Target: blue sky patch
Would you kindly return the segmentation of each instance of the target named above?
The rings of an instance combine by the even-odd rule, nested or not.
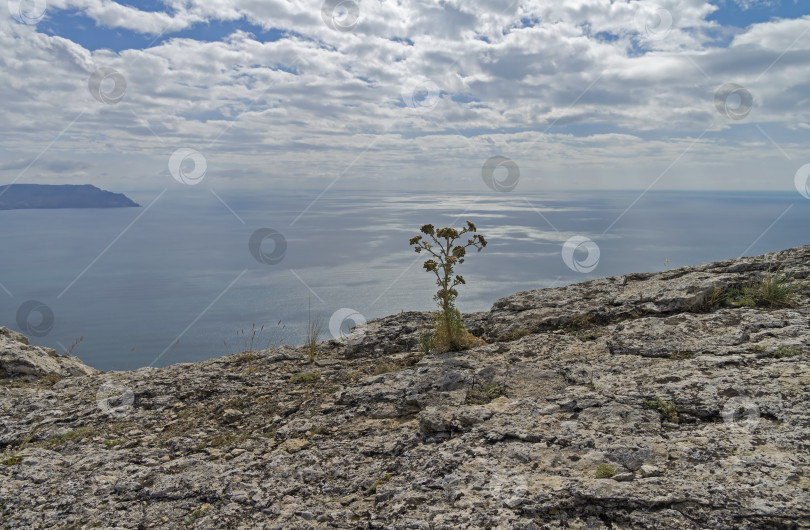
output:
[[[712,0],[711,4],[720,8],[709,16],[708,20],[717,22],[722,25],[740,28],[744,28],[753,24],[767,22],[777,18],[798,18],[810,14],[810,3],[806,0],[781,0],[771,1],[757,0],[740,2],[733,0]],[[746,8],[742,7],[741,5],[751,4]]]
[[[196,24],[190,28],[174,32],[168,32],[158,36],[143,34],[126,29],[118,28],[113,29],[97,25],[95,21],[80,11],[58,11],[50,10],[47,17],[37,25],[38,30],[46,34],[58,36],[68,39],[91,51],[106,49],[118,52],[129,49],[143,49],[160,44],[174,38],[187,38],[207,42],[222,41],[237,31],[245,31],[254,35],[255,40],[262,42],[273,42],[284,38],[285,32],[276,29],[266,30],[243,19],[234,21],[212,21]]]

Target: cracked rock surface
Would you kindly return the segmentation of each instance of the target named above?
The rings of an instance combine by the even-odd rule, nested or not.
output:
[[[523,292],[497,301],[489,312],[463,315],[468,329],[487,343],[464,352],[419,353],[419,336],[432,322],[429,313],[404,313],[368,322],[345,338],[319,344],[315,363],[308,364],[303,347],[283,347],[156,369],[103,373],[31,345],[20,335],[0,327],[0,528],[418,528],[431,529],[484,528],[809,528],[810,519],[810,247],[651,274],[633,274],[556,288]],[[777,268],[794,290],[792,304],[738,303],[717,297],[771,278]]]

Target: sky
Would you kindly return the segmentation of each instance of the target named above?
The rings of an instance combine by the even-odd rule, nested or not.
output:
[[[795,190],[810,173],[810,3],[805,0],[568,0],[561,2],[530,0],[158,0],[119,2],[106,0],[10,0],[0,7],[0,183],[88,183],[117,191],[202,185],[218,189],[342,189],[471,191],[643,189],[732,190]]]

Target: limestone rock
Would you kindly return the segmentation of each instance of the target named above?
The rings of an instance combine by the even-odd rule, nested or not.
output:
[[[0,526],[14,528],[321,528],[658,528],[810,528],[810,286],[810,246],[771,254],[650,274],[633,274],[558,288],[523,292],[497,301],[489,312],[463,315],[467,328],[488,343],[467,351],[421,355],[417,341],[433,320],[431,313],[404,313],[368,322],[346,337],[320,344],[316,363],[304,365],[304,347],[284,347],[258,352],[249,364],[240,354],[198,363],[103,374],[25,342],[24,337],[0,327],[0,365],[13,377],[0,379]],[[715,304],[717,291],[754,283],[779,267],[793,278],[797,297],[792,307]],[[64,374],[53,385],[41,385],[42,374]],[[611,479],[596,478],[599,466],[609,466]],[[292,377],[306,370],[319,377]]]
[[[5,327],[0,327],[0,378],[24,379],[31,380],[48,375],[63,377],[94,374],[99,372],[84,364],[77,358],[59,355],[54,349],[30,345],[28,339],[23,335]]]

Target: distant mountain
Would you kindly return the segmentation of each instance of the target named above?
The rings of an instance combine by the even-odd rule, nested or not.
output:
[[[139,205],[124,195],[103,190],[91,185],[46,185],[26,184],[0,185],[0,210],[23,209],[87,208],[102,208],[139,207]]]

